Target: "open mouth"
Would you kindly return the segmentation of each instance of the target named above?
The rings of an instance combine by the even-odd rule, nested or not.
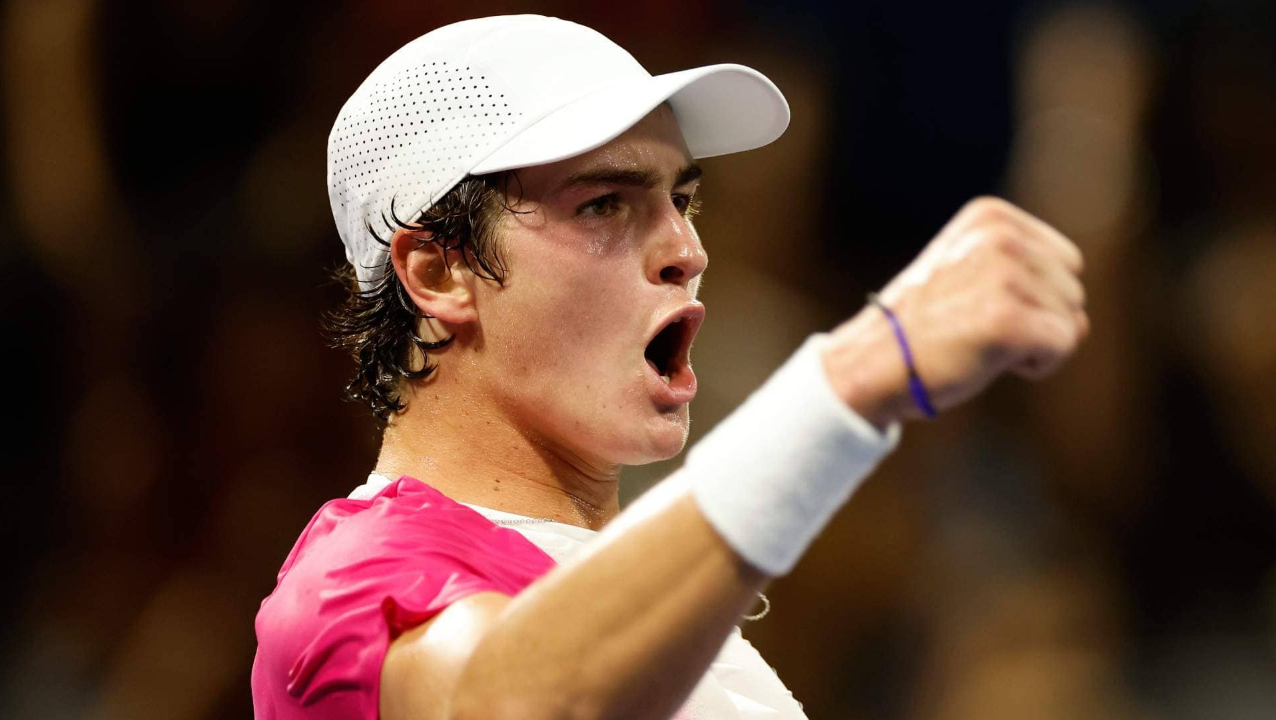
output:
[[[644,349],[644,360],[651,370],[655,396],[662,404],[674,406],[688,402],[696,395],[696,378],[689,361],[690,348],[704,317],[704,306],[698,303],[689,303],[678,308],[666,316]]]
[[[681,366],[685,365],[690,344],[689,328],[687,322],[680,318],[668,324],[658,332],[645,349],[643,356],[665,383],[669,383],[672,377]]]

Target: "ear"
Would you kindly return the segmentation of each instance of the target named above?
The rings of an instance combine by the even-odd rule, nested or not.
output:
[[[444,323],[456,325],[477,321],[477,316],[474,301],[473,274],[466,272],[460,250],[447,251],[432,240],[432,235],[429,231],[400,229],[395,232],[390,242],[390,254],[395,272],[411,300],[420,310]]]

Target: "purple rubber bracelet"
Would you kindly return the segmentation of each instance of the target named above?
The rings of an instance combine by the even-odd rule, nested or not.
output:
[[[916,404],[928,420],[935,418],[937,414],[929,399],[928,394],[916,370],[910,349],[902,327],[893,313],[879,298],[876,293],[868,293],[868,301],[880,309],[885,315],[889,321],[899,344],[908,370],[910,391]]]

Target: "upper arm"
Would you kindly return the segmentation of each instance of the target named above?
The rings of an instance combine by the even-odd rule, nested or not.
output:
[[[453,603],[430,620],[402,634],[389,645],[381,670],[379,700],[380,717],[384,720],[421,720],[449,718],[451,701],[467,661],[472,653],[511,598],[499,592],[479,592]]]

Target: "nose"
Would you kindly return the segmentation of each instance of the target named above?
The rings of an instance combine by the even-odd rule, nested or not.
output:
[[[703,273],[707,266],[707,255],[691,222],[673,207],[668,212],[662,215],[656,229],[657,236],[650,245],[647,258],[648,280],[655,284],[669,284],[686,285]]]

